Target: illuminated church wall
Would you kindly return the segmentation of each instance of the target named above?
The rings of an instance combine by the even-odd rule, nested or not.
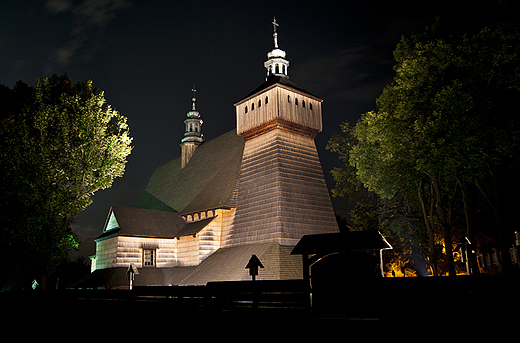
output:
[[[307,127],[318,132],[322,130],[321,105],[321,100],[286,88],[275,85],[271,89],[265,90],[260,94],[236,104],[237,134],[242,135],[243,133],[275,120],[280,119]]]
[[[205,143],[201,131],[202,119],[196,108],[195,88],[193,88],[192,107],[185,120],[185,134],[181,141],[181,156],[156,168],[136,209],[120,208],[110,215],[102,235],[96,239],[95,269],[126,268],[132,263],[139,267],[172,268],[173,276],[179,267],[202,266],[193,270],[194,275],[200,271],[207,274],[194,276],[192,281],[202,285],[209,280],[241,280],[248,276],[241,266],[239,275],[228,271],[218,275],[215,269],[238,263],[236,258],[247,259],[260,250],[265,252],[266,277],[274,279],[302,278],[301,258],[289,255],[291,250],[304,235],[335,232],[339,232],[314,139],[322,129],[321,99],[305,91],[290,81],[287,72],[289,61],[285,59],[285,52],[278,48],[275,30],[275,49],[268,53],[268,60],[265,64],[269,74],[263,84],[235,104],[236,120],[236,131],[230,131]],[[144,266],[144,260],[153,254],[153,266]]]
[[[114,268],[121,267],[126,267],[133,263],[139,268],[143,267],[143,256],[144,250],[149,250],[153,251],[153,267],[162,268],[172,267],[177,265],[177,242],[172,239],[151,238],[117,236],[100,241],[96,243],[96,269]]]
[[[312,138],[282,129],[275,129],[246,141],[241,169],[238,182],[238,203],[232,229],[232,234],[223,246],[228,246],[275,241],[282,245],[295,245],[303,235],[337,231],[337,226],[326,184],[324,179],[315,144]]]

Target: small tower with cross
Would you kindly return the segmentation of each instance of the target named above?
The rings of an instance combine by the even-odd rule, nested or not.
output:
[[[181,141],[181,168],[185,167],[189,161],[197,147],[204,142],[203,134],[201,133],[201,129],[203,122],[200,118],[200,114],[196,108],[196,90],[194,85],[192,91],[192,105],[191,110],[187,114],[187,118],[184,122],[185,124],[185,128],[184,137]]]
[[[264,65],[267,70],[267,77],[274,75],[283,77],[288,79],[288,72],[289,62],[286,58],[286,52],[282,50],[278,47],[278,37],[277,28],[279,25],[274,17],[272,24],[273,24],[273,29],[274,49],[267,53],[268,60],[264,62]]]

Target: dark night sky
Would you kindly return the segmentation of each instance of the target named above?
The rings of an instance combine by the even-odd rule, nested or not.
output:
[[[266,53],[273,48],[272,23],[273,15],[277,18],[280,48],[286,51],[291,64],[288,70],[291,81],[323,99],[323,117],[324,131],[317,136],[316,141],[329,188],[334,186],[328,171],[340,164],[337,156],[324,149],[326,142],[344,120],[355,122],[361,114],[372,109],[383,87],[392,80],[393,51],[401,36],[419,32],[439,14],[443,14],[456,7],[467,10],[460,1],[450,1],[451,9],[438,2],[353,0],[349,1],[200,1],[65,0],[25,1],[9,0],[0,2],[0,83],[12,87],[19,79],[33,86],[36,78],[67,72],[74,82],[92,79],[95,85],[105,91],[106,101],[128,118],[134,149],[129,157],[124,177],[115,180],[112,188],[95,194],[93,204],[78,216],[72,226],[82,242],[80,254],[89,255],[95,252],[93,238],[101,233],[110,205],[135,206],[154,168],[179,155],[179,144],[184,132],[183,120],[190,109],[191,88],[195,83],[197,90],[197,107],[204,121],[202,131],[207,141],[235,127],[235,113],[233,104],[264,81]],[[345,212],[342,200],[334,200],[336,212]]]

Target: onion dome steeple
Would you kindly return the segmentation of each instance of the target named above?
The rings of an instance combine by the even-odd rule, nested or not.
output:
[[[278,47],[278,37],[277,28],[279,25],[274,17],[273,23],[273,29],[274,49],[267,53],[268,60],[264,62],[264,65],[267,70],[267,77],[273,75],[288,78],[287,70],[289,66],[289,62],[286,58],[286,52],[282,50]]]
[[[198,146],[204,142],[203,134],[201,133],[201,129],[203,122],[200,118],[200,114],[196,108],[196,97],[195,95],[196,91],[195,86],[192,89],[193,96],[192,97],[192,106],[191,110],[187,114],[187,119],[184,120],[185,126],[184,138],[181,141],[181,168],[184,168],[189,161],[193,154],[197,146]]]

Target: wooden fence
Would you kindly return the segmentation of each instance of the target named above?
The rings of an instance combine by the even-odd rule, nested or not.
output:
[[[272,311],[277,310],[290,311],[302,314],[309,313],[311,307],[308,287],[303,280],[276,280],[272,281],[258,280],[257,281],[211,282],[204,286],[135,286],[132,291],[128,290],[69,290],[58,292],[63,299],[70,302],[95,302],[103,305],[112,304],[169,308],[178,311],[205,311],[218,312],[227,311],[268,310]]]
[[[358,280],[348,283],[328,283],[324,285],[315,285],[311,299],[309,289],[303,280],[219,282],[211,282],[204,286],[135,287],[131,290],[110,290],[76,289],[49,291],[0,292],[0,327],[6,323],[25,322],[29,316],[51,313],[62,319],[45,318],[52,321],[73,321],[70,315],[76,316],[80,322],[86,318],[94,318],[95,323],[147,323],[155,325],[156,320],[161,320],[166,325],[177,321],[188,322],[197,321],[201,318],[226,322],[226,318],[241,319],[250,317],[261,318],[321,318],[374,319],[386,321],[427,322],[438,318],[439,308],[445,308],[458,321],[468,318],[504,318],[513,315],[518,318],[520,280],[519,276],[494,276],[468,277],[463,276],[452,278],[385,278],[369,280]]]

